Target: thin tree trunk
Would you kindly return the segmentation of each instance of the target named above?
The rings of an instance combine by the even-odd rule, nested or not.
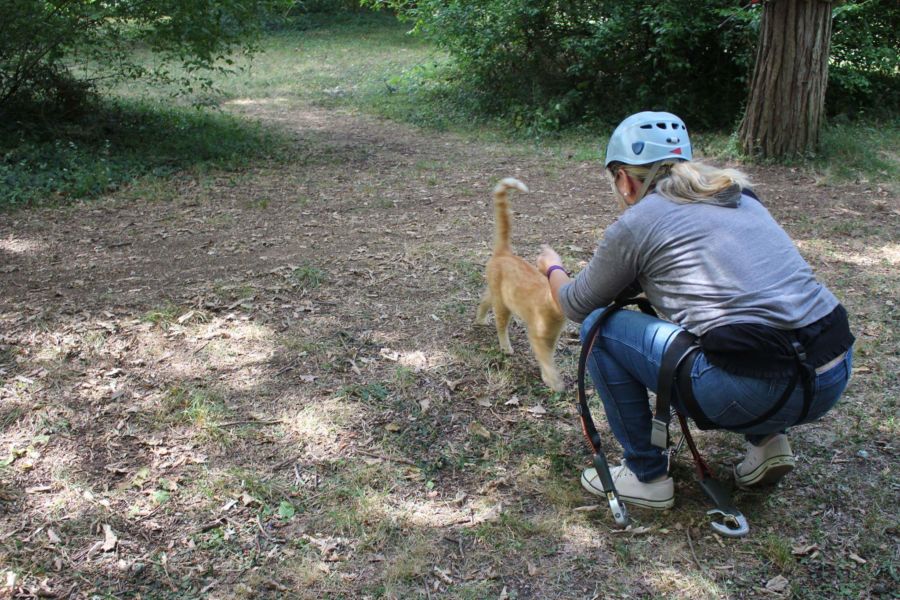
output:
[[[814,152],[818,144],[820,128],[823,120],[825,95],[828,73],[833,3],[825,0],[770,0],[764,4],[756,61],[744,117],[738,131],[743,152],[768,158],[781,157]]]

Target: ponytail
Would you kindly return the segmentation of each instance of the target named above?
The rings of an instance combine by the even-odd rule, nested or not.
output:
[[[734,193],[750,186],[749,178],[743,172],[733,169],[721,169],[698,162],[688,161],[666,161],[661,164],[649,185],[658,193],[671,201],[682,204],[693,203],[704,203],[716,205],[723,205],[729,203],[729,199]],[[649,165],[620,165],[631,176],[643,182],[652,171],[653,163]]]

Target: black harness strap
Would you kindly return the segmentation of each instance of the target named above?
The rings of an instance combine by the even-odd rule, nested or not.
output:
[[[782,410],[792,395],[798,383],[801,383],[804,392],[801,413],[793,425],[798,425],[804,421],[808,415],[812,401],[815,372],[808,362],[805,350],[800,342],[795,340],[792,344],[796,356],[797,368],[789,383],[777,401],[763,414],[745,423],[728,427],[733,430],[741,430],[754,427],[769,420]],[[678,384],[679,396],[683,403],[688,414],[693,418],[699,429],[704,430],[717,429],[722,428],[707,417],[693,394],[689,374],[686,378],[683,373],[679,373]]]
[[[635,304],[648,314],[656,314],[648,300],[644,298],[616,300],[597,320],[592,326],[585,337],[585,342],[582,346],[578,364],[577,391],[578,402],[577,407],[582,426],[583,432],[588,442],[592,455],[593,464],[601,484],[602,490],[606,496],[616,523],[622,527],[627,526],[629,519],[626,507],[619,499],[602,446],[600,435],[595,426],[586,397],[585,378],[587,361],[591,353],[599,332],[611,315],[618,310],[625,306]]]
[[[658,379],[656,398],[656,410],[654,418],[652,419],[651,442],[654,446],[664,449],[668,448],[669,442],[668,428],[671,417],[671,397],[679,367],[691,355],[697,350],[697,337],[685,331],[680,331],[666,349],[662,357]]]

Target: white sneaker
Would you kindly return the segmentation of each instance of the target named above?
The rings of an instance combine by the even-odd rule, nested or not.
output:
[[[783,434],[775,434],[758,447],[748,443],[748,451],[743,461],[735,466],[734,471],[735,482],[740,487],[748,487],[757,485],[774,484],[795,467],[795,461],[787,437]]]
[[[666,476],[650,483],[641,482],[634,473],[623,464],[610,469],[615,488],[620,498],[626,503],[648,508],[659,510],[670,508],[674,505],[674,483],[672,477]],[[595,469],[591,467],[584,470],[581,477],[581,484],[588,491],[597,495],[604,495],[599,477]]]

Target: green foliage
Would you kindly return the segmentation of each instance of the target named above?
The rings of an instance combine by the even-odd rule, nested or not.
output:
[[[48,102],[72,110],[81,103],[92,80],[113,77],[149,77],[161,80],[172,80],[167,66],[174,63],[182,65],[187,75],[176,81],[185,91],[193,91],[195,85],[210,86],[211,80],[204,73],[228,70],[233,61],[228,56],[237,49],[253,50],[252,39],[260,30],[267,15],[277,8],[286,6],[285,0],[222,0],[215,2],[185,2],[177,0],[98,2],[94,0],[19,0],[0,3],[0,111],[9,111],[20,105]],[[149,48],[160,60],[152,66],[134,61],[133,50],[138,47]]]
[[[614,123],[633,111],[651,109],[668,109],[684,117],[695,129],[729,128],[740,118],[755,54],[761,5],[731,0],[666,0],[650,3],[633,0],[554,0],[426,0],[412,3],[404,0],[363,0],[364,5],[390,8],[449,53],[455,60],[454,72],[433,74],[462,83],[479,112],[502,115],[519,127],[536,133],[596,121]],[[900,27],[900,7],[888,0],[855,0],[836,7],[833,43],[833,83],[827,101],[830,114],[854,112],[853,107],[883,105],[896,112],[898,92],[897,31]]]
[[[225,114],[199,111],[192,108],[172,108],[149,102],[96,103],[93,110],[64,120],[46,120],[39,114],[20,115],[17,119],[0,120],[0,209],[15,206],[57,202],[98,196],[142,176],[164,176],[190,167],[205,168],[210,166],[232,168],[277,153],[282,146],[281,141],[258,125]]]
[[[430,0],[396,7],[457,60],[458,76],[465,79],[473,90],[480,90],[479,103],[489,112],[508,114],[517,124],[552,130],[587,119],[615,122],[634,110],[664,107],[679,113],[697,127],[731,125],[745,97],[744,83],[749,72],[756,33],[756,11],[744,10],[734,0],[667,0],[662,2],[561,0],[547,3],[536,0]]]
[[[896,115],[900,109],[900,15],[900,5],[894,0],[856,0],[841,4],[834,11],[831,57],[826,105],[829,114],[855,117],[865,114],[876,116]]]

